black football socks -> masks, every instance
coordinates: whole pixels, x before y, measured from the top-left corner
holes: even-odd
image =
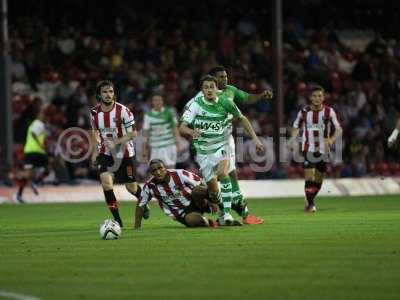
[[[123,227],[123,224],[119,214],[118,206],[118,202],[117,201],[114,193],[113,190],[106,190],[108,191],[104,191],[104,193],[107,205],[115,220],[116,221],[118,222],[121,227]]]

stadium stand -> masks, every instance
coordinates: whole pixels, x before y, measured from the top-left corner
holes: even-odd
[[[92,93],[97,80],[107,78],[116,83],[119,101],[133,109],[140,129],[143,113],[149,109],[148,96],[153,90],[163,92],[167,103],[180,112],[185,104],[197,91],[196,84],[200,76],[217,64],[226,65],[231,83],[245,90],[255,92],[273,86],[273,56],[269,36],[268,9],[255,14],[257,7],[241,15],[240,4],[225,11],[226,17],[220,18],[216,12],[208,12],[206,5],[199,5],[189,21],[186,15],[187,9],[179,5],[167,16],[161,8],[158,16],[144,8],[139,15],[130,6],[119,3],[110,12],[110,21],[102,25],[99,10],[86,8],[84,4],[72,2],[64,16],[53,15],[42,6],[24,8],[37,10],[35,16],[15,17],[11,14],[10,30],[12,63],[12,91],[15,150],[16,162],[21,161],[26,130],[40,103],[48,105],[48,114],[52,135],[49,142],[49,149],[53,148],[58,135],[65,129],[74,126],[89,129],[88,108],[96,103]],[[344,131],[343,162],[334,163],[328,171],[329,177],[400,176],[400,164],[395,161],[399,152],[387,150],[386,139],[394,125],[397,114],[400,92],[400,39],[391,31],[399,21],[390,14],[390,5],[382,12],[370,9],[366,0],[363,7],[358,9],[354,20],[342,16],[339,24],[332,23],[332,15],[342,13],[344,9],[335,11],[327,10],[315,20],[305,22],[294,17],[295,7],[285,8],[284,37],[284,88],[286,125],[289,130],[299,108],[305,104],[309,85],[316,82],[326,87],[328,92],[328,102],[337,112]],[[244,179],[301,178],[303,170],[301,165],[288,163],[279,168],[274,165],[270,172],[253,172],[247,160],[238,164],[239,178]],[[242,108],[251,118],[254,128],[264,137],[272,136],[274,120],[273,103],[262,102]],[[65,162],[56,165],[57,175],[67,182],[72,182],[77,178],[94,178],[95,174],[90,170],[88,162],[73,165]],[[384,22],[375,22],[375,28],[359,27],[359,23],[368,24],[368,20],[383,20],[383,12],[388,19],[393,19],[392,29],[385,27]],[[303,4],[300,9],[318,9],[319,1],[311,1],[308,6]],[[181,165],[187,168],[196,169],[190,158]],[[139,175],[144,173],[144,164],[138,160]],[[78,18],[72,13],[78,9],[81,13]],[[41,15],[52,15],[48,19],[37,17]],[[222,7],[226,1],[219,1],[216,5]],[[142,27],[145,19],[150,26]]]

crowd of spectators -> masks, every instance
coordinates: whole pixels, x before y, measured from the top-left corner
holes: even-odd
[[[78,26],[64,18],[55,28],[41,20],[28,17],[18,18],[10,25],[13,117],[17,161],[21,161],[27,126],[33,119],[40,105],[47,105],[47,115],[53,137],[49,143],[50,147],[64,129],[72,127],[89,128],[88,108],[96,104],[93,91],[97,81],[108,78],[115,83],[119,101],[132,108],[140,131],[143,113],[149,109],[148,95],[154,91],[162,92],[168,105],[173,106],[179,115],[186,102],[198,92],[197,80],[214,66],[222,64],[227,67],[230,82],[243,90],[255,92],[274,86],[272,45],[263,25],[263,12],[250,11],[244,14],[222,16],[210,15],[208,19],[193,19],[181,14],[175,17],[164,17],[132,11],[129,17],[114,18],[108,23],[107,30],[99,30],[96,21],[85,15],[84,24]],[[309,84],[318,83],[327,89],[327,103],[336,110],[344,131],[342,161],[335,161],[327,171],[330,177],[348,177],[400,175],[400,166],[397,162],[398,152],[387,148],[386,140],[395,123],[400,95],[400,41],[393,37],[383,37],[375,30],[355,28],[338,29],[328,23],[320,28],[306,28],[302,22],[291,18],[284,21],[283,41],[285,126],[289,130],[298,110],[307,103]],[[303,176],[301,164],[287,162],[280,166],[275,162],[269,172],[255,172],[247,153],[238,165],[239,177],[248,179],[271,178],[297,178]],[[263,101],[240,108],[249,116],[258,134],[266,138],[274,136],[275,126],[274,103]],[[85,160],[79,164],[60,163],[67,179],[95,177]],[[139,176],[144,176],[145,164],[138,159]],[[189,159],[180,165],[194,169],[194,163]],[[188,142],[183,142],[183,151],[187,151]]]

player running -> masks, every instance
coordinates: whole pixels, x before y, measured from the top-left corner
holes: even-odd
[[[144,211],[144,209],[153,197],[157,199],[160,207],[166,215],[188,227],[215,227],[219,225],[216,221],[206,219],[202,214],[212,212],[213,204],[207,200],[208,196],[208,192],[207,188],[202,181],[200,177],[195,174],[185,170],[173,169],[167,169],[164,163],[158,159],[150,160],[149,168],[152,176],[145,184],[142,191],[140,200],[138,202],[136,207],[134,228],[139,230]]]
[[[93,147],[93,151],[91,159],[93,164],[97,164],[100,175],[99,176],[104,193],[106,202],[114,218],[122,228],[123,224],[118,209],[118,203],[113,190],[114,182],[119,183],[124,183],[127,190],[133,195],[139,198],[140,194],[140,186],[137,184],[134,173],[134,157],[135,153],[133,144],[133,140],[137,135],[134,117],[131,111],[125,106],[117,102],[113,83],[109,81],[102,81],[97,84],[96,91],[96,98],[100,103],[91,110],[92,132],[92,143],[98,147]]]
[[[330,149],[337,139],[342,133],[342,129],[338,121],[335,111],[330,107],[323,104],[325,99],[325,92],[322,86],[316,86],[311,89],[310,100],[311,104],[305,107],[299,111],[296,119],[294,122],[291,137],[288,143],[289,148],[293,150],[295,143],[301,129],[302,131],[302,150],[304,155],[305,183],[305,212],[316,212],[316,208],[314,200],[322,185],[326,170],[326,162],[328,161]]]
[[[175,168],[177,157],[178,141],[179,143],[180,135],[177,126],[177,120],[173,110],[169,107],[165,107],[163,97],[159,94],[153,94],[151,98],[152,106],[152,110],[145,114],[143,124],[144,137],[143,150],[144,156],[147,160],[150,146],[150,160],[155,159],[161,159],[168,168]]]
[[[232,118],[236,118],[240,120],[241,124],[251,137],[255,143],[257,151],[263,150],[264,146],[256,135],[249,121],[240,111],[234,102],[222,95],[217,96],[217,81],[215,77],[208,75],[201,79],[200,84],[203,95],[196,98],[187,106],[181,119],[180,133],[189,135],[193,138],[193,142],[196,152],[196,160],[199,165],[203,176],[207,183],[210,194],[211,202],[223,204],[222,215],[220,219],[220,225],[233,225],[236,223],[231,215],[232,189],[231,181],[229,176],[230,162],[230,157],[229,138],[231,134],[231,126]],[[219,189],[218,179],[221,183],[221,193]]]
[[[21,203],[24,203],[23,194],[25,187],[29,184],[35,194],[38,195],[38,190],[36,184],[43,180],[48,174],[48,161],[49,161],[45,146],[45,141],[48,133],[45,122],[45,107],[42,106],[36,119],[32,122],[28,128],[25,146],[24,147],[24,170],[21,172],[22,176],[17,181],[18,188],[16,196],[16,200]]]
[[[272,99],[274,93],[270,90],[266,90],[258,94],[251,94],[241,90],[232,85],[228,85],[228,77],[226,69],[222,66],[217,66],[210,71],[210,75],[214,76],[217,79],[218,95],[222,95],[235,102],[241,104],[251,104],[259,101],[263,99]],[[232,209],[236,211],[242,218],[244,224],[260,224],[264,223],[264,220],[249,213],[247,202],[244,199],[238,181],[236,169],[236,152],[234,139],[231,133],[229,139],[230,163],[230,167],[228,171],[232,186]],[[188,102],[186,106],[187,107],[198,97],[203,95],[201,90],[197,95]]]

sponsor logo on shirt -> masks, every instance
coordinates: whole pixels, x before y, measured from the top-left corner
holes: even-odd
[[[222,122],[212,122],[204,121],[200,121],[196,123],[197,127],[204,130],[210,130],[210,129],[214,131],[220,131],[222,128]]]
[[[323,130],[325,129],[325,125],[323,124],[307,124],[307,129],[312,131],[316,131]]]
[[[117,128],[100,128],[99,131],[104,134],[111,133],[115,133],[117,132]]]

